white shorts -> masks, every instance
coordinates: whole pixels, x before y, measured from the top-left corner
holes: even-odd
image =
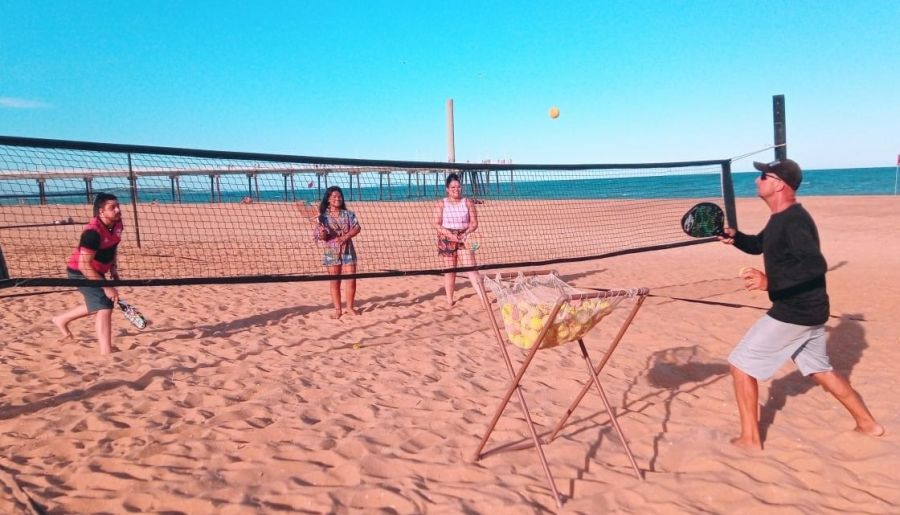
[[[758,380],[766,380],[773,376],[785,361],[792,359],[802,375],[806,376],[813,373],[832,371],[826,351],[826,333],[824,324],[815,326],[804,326],[781,322],[765,315],[752,326],[732,352],[728,359],[732,365]]]

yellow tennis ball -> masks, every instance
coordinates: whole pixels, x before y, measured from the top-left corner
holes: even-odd
[[[559,118],[560,112],[558,108],[559,107],[554,106],[550,108],[549,112],[549,116],[553,119]]]
[[[535,317],[530,317],[528,324],[528,328],[538,331],[544,326],[545,322],[545,318],[539,316]]]
[[[501,314],[505,322],[507,320],[512,320],[512,315],[514,308],[513,304],[507,303],[502,305],[501,310]]]

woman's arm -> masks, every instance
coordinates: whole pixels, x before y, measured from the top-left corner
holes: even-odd
[[[361,227],[357,222],[349,231],[340,237],[341,241],[346,241],[358,235],[361,231]]]
[[[345,211],[346,216],[348,219],[349,230],[337,237],[338,243],[342,245],[354,237],[361,232],[361,227],[356,218],[355,214],[351,211]],[[343,223],[343,219],[341,219],[341,223]]]
[[[475,204],[472,200],[467,198],[466,201],[469,214],[469,224],[466,230],[466,234],[474,233],[478,227],[478,220],[476,208]]]
[[[433,214],[433,226],[437,232],[438,236],[448,237],[448,231],[442,226],[443,210],[443,200],[439,200],[435,207]]]

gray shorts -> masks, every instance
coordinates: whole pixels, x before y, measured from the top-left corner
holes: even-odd
[[[804,326],[781,322],[765,315],[752,326],[732,352],[728,359],[732,365],[758,380],[766,380],[773,376],[783,363],[790,358],[804,376],[814,373],[832,371],[826,351],[826,333],[824,324],[816,326]]]
[[[83,295],[89,313],[93,313],[105,309],[113,309],[113,302],[105,294],[102,288],[91,286],[79,286],[78,289]],[[69,279],[87,279],[81,272],[75,272],[71,270],[67,270]]]

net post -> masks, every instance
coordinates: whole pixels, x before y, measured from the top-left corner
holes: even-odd
[[[45,183],[46,179],[42,177],[37,179],[38,188],[39,192],[39,201],[40,205],[47,205],[46,190]]]
[[[349,200],[353,200],[354,187],[353,182],[353,176],[351,172],[348,172],[349,184]]]
[[[296,201],[296,191],[294,179],[294,175],[292,172],[290,175],[290,187],[291,199],[292,201]]]
[[[84,179],[85,184],[86,200],[88,205],[93,205],[93,195],[92,180],[93,178],[89,176],[85,176]]]
[[[8,269],[3,255],[2,248],[0,248],[0,288],[4,287],[5,283],[10,279]]]
[[[722,164],[722,190],[726,216],[727,226],[737,229],[736,209],[735,204],[735,198],[731,168],[731,161],[724,161]]]
[[[132,200],[132,208],[133,212],[136,241],[138,248],[142,247],[141,242],[139,222],[137,205],[138,201],[138,197],[137,178],[134,173],[132,163],[132,154],[128,152],[128,164],[130,188]]]
[[[782,160],[787,158],[786,143],[785,103],[785,99],[783,94],[773,96],[773,115],[774,143],[776,146],[774,150],[776,160]]]

